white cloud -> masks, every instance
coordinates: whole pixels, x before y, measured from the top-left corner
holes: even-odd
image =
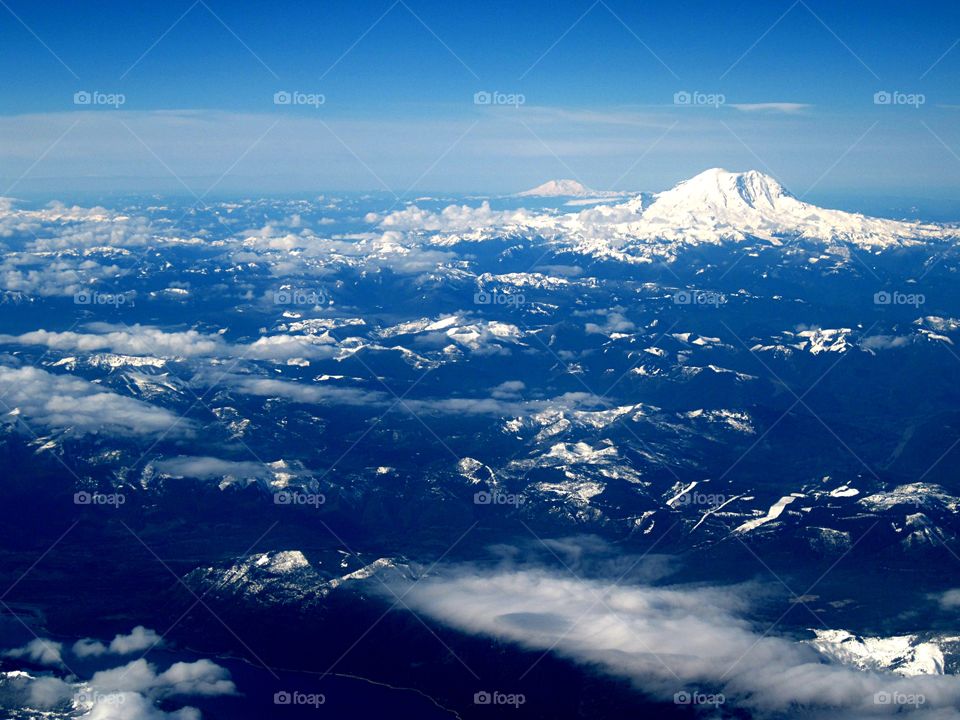
[[[5,651],[4,656],[12,658],[25,658],[35,663],[46,665],[61,665],[63,644],[59,642],[46,639],[36,638],[23,646]]]
[[[0,393],[4,407],[13,410],[31,426],[35,424],[52,429],[72,428],[78,434],[101,433],[123,436],[147,435],[170,430],[172,435],[183,435],[191,432],[191,424],[169,411],[132,398],[122,396],[82,379],[64,375],[57,375],[32,367],[13,368],[0,366]]]
[[[769,112],[791,114],[799,113],[814,106],[809,104],[790,102],[767,102],[763,103],[734,103],[729,105],[738,110],[746,112]]]
[[[177,477],[187,477],[201,479],[217,479],[227,476],[242,478],[259,478],[268,477],[273,474],[261,463],[250,461],[233,461],[207,456],[182,456],[156,461],[153,465],[162,473]]]
[[[880,350],[901,348],[913,343],[913,336],[878,335],[864,337],[861,342],[861,347],[867,350]]]
[[[941,713],[943,717],[960,717],[954,709],[960,698],[960,678],[952,676],[921,676],[908,678],[831,663],[808,645],[757,630],[747,618],[749,587],[657,587],[592,579],[584,580],[539,569],[478,570],[470,567],[446,571],[408,587],[410,607],[466,632],[487,635],[537,651],[552,651],[579,662],[631,679],[642,691],[668,701],[677,691],[693,689],[725,693],[728,703],[748,709],[757,717],[801,710],[809,717],[882,717],[898,709],[874,703],[875,692],[924,694],[924,710]]]
[[[27,685],[27,697],[31,706],[45,708],[53,707],[70,699],[74,693],[74,689],[72,685],[56,677],[38,677]]]
[[[191,663],[177,662],[161,673],[157,673],[155,666],[140,658],[120,667],[96,672],[90,680],[90,686],[101,693],[128,692],[142,693],[152,697],[165,697],[179,695],[208,696],[230,695],[235,694],[236,688],[227,669],[207,659],[202,659]]]
[[[951,589],[941,594],[938,599],[938,602],[941,608],[948,610],[954,610],[960,607],[960,589]]]
[[[7,706],[46,710],[70,703],[87,720],[201,720],[201,711],[189,706],[170,711],[161,710],[157,703],[169,703],[172,698],[188,696],[201,697],[229,696],[238,693],[229,671],[211,660],[203,659],[193,662],[176,662],[162,672],[141,657],[125,665],[96,672],[88,682],[71,675],[65,680],[51,675],[34,676],[23,673],[12,674],[5,679],[5,700]],[[79,657],[129,653],[145,651],[158,644],[159,638],[153,630],[138,625],[128,634],[117,634],[108,646],[89,638],[78,641],[72,648]],[[63,665],[61,658],[62,643],[37,639],[22,647],[5,652],[4,656],[49,665]]]
[[[91,323],[85,327],[92,332],[53,332],[42,329],[17,335],[0,335],[0,343],[12,343],[43,346],[58,350],[89,352],[107,350],[115,353],[171,359],[201,357],[242,357],[251,359],[282,361],[294,358],[328,358],[335,352],[333,341],[324,337],[283,335],[262,337],[249,344],[228,344],[220,334],[204,334],[194,330],[168,332],[156,327],[139,325],[121,326],[105,323]]]
[[[136,652],[142,652],[158,646],[162,645],[163,641],[161,637],[153,630],[140,625],[133,628],[129,634],[117,634],[111,642],[109,646],[109,651],[118,654],[128,654]]]
[[[515,225],[527,225],[536,217],[524,209],[499,211],[492,210],[488,202],[484,200],[478,208],[465,205],[451,205],[436,213],[412,205],[402,210],[393,212],[382,218],[381,224],[384,228],[399,230],[443,231],[450,232],[471,230],[477,227]]]
[[[199,710],[193,707],[186,707],[170,712],[166,712],[156,707],[151,700],[137,693],[131,692],[123,692],[105,696],[98,696],[88,714],[84,716],[85,720],[201,720],[201,714]]]
[[[396,403],[395,412],[483,415],[493,417],[520,417],[551,410],[573,410],[603,406],[604,400],[587,392],[569,392],[553,398],[529,401],[504,397],[501,392],[489,397],[405,398],[402,403]],[[309,385],[270,378],[231,375],[221,379],[221,384],[234,388],[239,392],[251,395],[282,398],[290,401],[312,404],[375,406],[387,408],[394,406],[397,400],[386,392],[318,385]]]
[[[184,357],[226,355],[226,344],[219,335],[204,335],[194,330],[179,332],[166,332],[154,327],[135,325],[122,329],[103,323],[95,323],[88,327],[93,330],[100,330],[100,333],[54,332],[41,329],[16,336],[6,335],[0,336],[0,342],[27,345],[39,345],[58,350],[90,352],[104,350],[125,354],[161,357]]]
[[[80,658],[95,657],[105,654],[108,648],[100,641],[90,638],[85,638],[76,641],[72,647],[73,654]]]
[[[58,296],[69,296],[98,287],[110,287],[112,283],[124,274],[117,264],[102,264],[92,259],[67,256],[54,257],[24,253],[8,253],[0,261],[0,290],[30,296],[34,295],[43,297]],[[112,289],[108,292],[123,292]]]
[[[516,399],[526,388],[524,381],[514,380],[502,382],[491,390],[491,394],[494,398],[501,399]]]
[[[622,312],[613,309],[600,313],[605,317],[605,321],[602,325],[595,323],[586,323],[585,330],[588,334],[597,334],[608,335],[612,333],[628,333],[635,330],[635,326]]]

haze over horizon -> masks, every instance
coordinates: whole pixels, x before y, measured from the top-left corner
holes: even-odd
[[[345,191],[514,193],[555,178],[571,178],[598,190],[661,191],[710,167],[762,171],[822,204],[867,205],[865,212],[918,202],[934,213],[951,215],[960,184],[956,27],[960,9],[941,2],[908,9],[891,2],[846,4],[842,10],[815,0],[743,6],[735,14],[707,2],[637,6],[611,1],[468,6],[411,0],[311,7],[289,2],[268,8],[200,0],[140,11],[117,2],[102,3],[93,15],[63,1],[40,8],[14,0],[0,9],[7,91],[0,98],[0,195],[53,197],[71,193],[165,192],[207,194]]]

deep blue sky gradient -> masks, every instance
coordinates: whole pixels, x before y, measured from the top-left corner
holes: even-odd
[[[960,186],[960,48],[960,3],[774,1],[758,3],[581,1],[464,3],[427,0],[295,3],[173,2],[34,2],[6,0],[0,11],[0,134],[0,191],[30,170],[13,188],[20,193],[78,187],[145,189],[188,186],[200,193],[220,178],[217,190],[270,191],[337,189],[445,190],[512,191],[555,177],[572,177],[598,187],[658,189],[711,165],[761,169],[776,175],[795,191],[841,195],[868,190],[879,195],[951,198]],[[76,107],[72,99],[77,90],[124,93],[122,109]],[[324,94],[323,107],[277,108],[271,98],[281,89]],[[673,94],[682,90],[724,94],[727,104],[720,108],[675,107]],[[472,96],[480,89],[525,95],[521,108],[477,107]],[[924,94],[920,108],[876,106],[872,96],[879,90]],[[754,109],[733,106],[788,102],[806,107]]]

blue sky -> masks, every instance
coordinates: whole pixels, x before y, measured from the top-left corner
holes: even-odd
[[[960,186],[960,5],[952,3],[773,1],[764,3],[603,1],[455,3],[424,0],[257,4],[213,0],[155,3],[6,1],[0,9],[0,69],[5,80],[0,100],[0,182],[12,195],[74,189],[218,192],[308,192],[332,189],[388,189],[395,193],[438,191],[515,191],[553,177],[572,177],[602,189],[660,189],[709,166],[762,169],[811,199],[864,195],[950,200]],[[323,98],[323,104],[275,105],[278,90]],[[473,95],[486,90],[523,103],[477,105]],[[101,92],[90,105],[74,104],[77,91]],[[879,91],[898,93],[889,104],[874,104]],[[675,105],[675,94],[687,92],[692,103]]]

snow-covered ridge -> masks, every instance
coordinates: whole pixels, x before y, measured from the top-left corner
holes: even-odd
[[[773,178],[757,171],[734,173],[715,167],[681,183],[672,189],[658,194],[654,202],[643,211],[637,231],[647,235],[661,225],[665,230],[665,237],[677,237],[677,230],[692,233],[699,239],[707,241],[718,238],[743,239],[748,235],[769,240],[789,235],[797,235],[810,239],[847,241],[860,245],[880,245],[899,244],[937,234],[936,226],[872,218],[860,214],[821,208],[798,199]]]
[[[570,179],[558,179],[548,181],[536,187],[516,194],[517,197],[596,197],[604,194],[587,187],[577,181]]]
[[[902,676],[933,675],[944,675],[944,654],[937,641],[923,641],[912,635],[888,637],[860,637],[844,630],[813,629],[816,637],[808,642],[820,652],[835,661],[853,666],[863,670],[888,671]],[[942,638],[946,641],[952,641],[956,638]]]
[[[451,206],[435,214],[412,206],[384,217],[383,228],[404,230],[418,236],[427,235],[432,244],[448,245],[507,235],[540,237],[583,254],[645,263],[655,256],[673,256],[681,246],[757,240],[776,246],[798,239],[831,245],[846,244],[876,250],[960,237],[959,229],[941,225],[884,219],[815,206],[794,196],[775,179],[758,171],[733,172],[714,167],[655,196],[638,195],[622,203],[597,205],[574,213],[561,214],[531,210],[494,210],[485,202],[481,207]],[[555,181],[520,195],[526,197],[583,192],[584,188]]]

